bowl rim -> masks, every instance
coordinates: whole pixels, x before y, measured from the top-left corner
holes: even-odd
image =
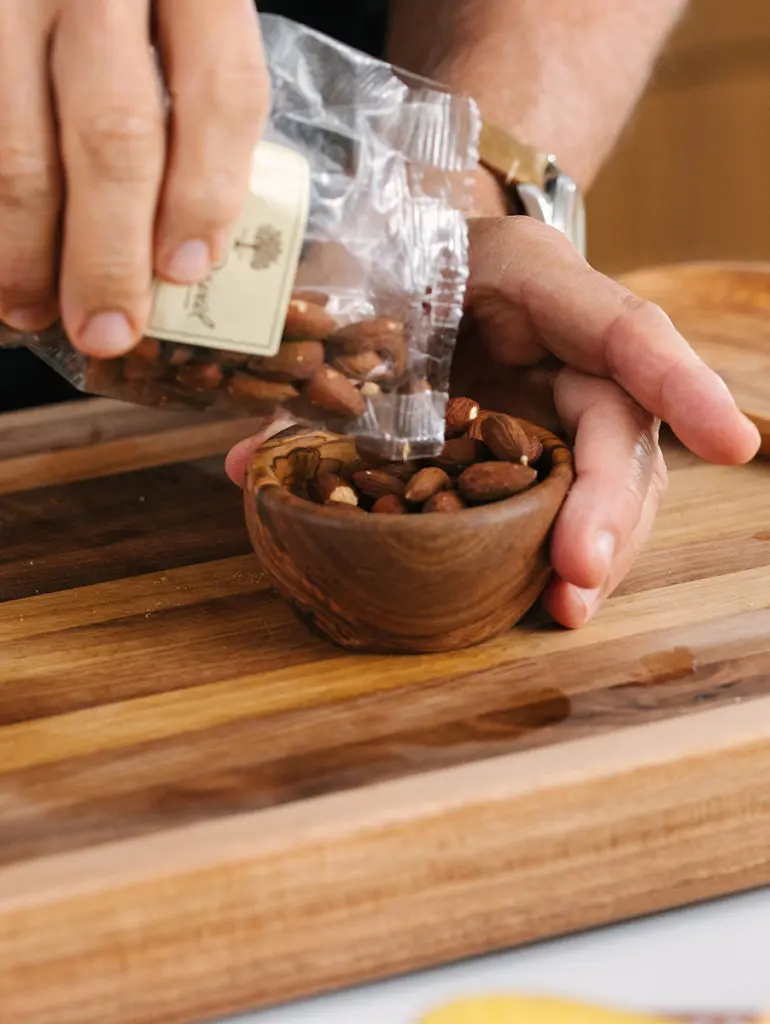
[[[253,480],[252,465],[265,448],[258,449],[252,456],[246,474],[245,495],[265,504],[266,511],[290,514],[309,523],[323,521],[340,524],[347,530],[380,532],[387,530],[393,533],[422,531],[435,533],[437,522],[456,521],[460,515],[464,526],[480,527],[503,518],[521,518],[553,506],[554,518],[572,485],[575,475],[573,456],[570,447],[554,433],[526,420],[520,419],[527,432],[538,438],[552,458],[551,468],[543,480],[528,490],[500,501],[461,509],[449,516],[431,515],[373,515],[351,516],[349,512],[318,504],[296,495],[276,479],[263,475],[260,481]],[[293,449],[302,447],[300,440],[303,436],[319,437],[324,433],[309,428],[301,432],[290,428],[269,440],[280,440],[282,434],[286,434],[286,454]],[[276,446],[276,458],[281,457],[283,450]],[[329,442],[336,436],[328,434]]]

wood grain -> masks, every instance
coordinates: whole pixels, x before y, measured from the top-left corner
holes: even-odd
[[[31,418],[39,446],[66,435],[86,478],[44,486],[50,455],[7,447],[5,460],[30,459],[28,476],[0,500],[0,1019],[35,1024],[184,1024],[769,882],[770,804],[765,783],[770,762],[770,469],[761,460],[740,469],[710,467],[667,441],[672,486],[654,536],[633,574],[595,622],[577,633],[548,628],[537,615],[505,637],[469,651],[409,657],[346,654],[306,632],[270,588],[249,548],[238,491],[225,481],[220,458],[230,434],[209,434],[206,458],[178,462],[185,425],[110,409],[109,443],[131,449],[137,436],[153,465],[110,473],[100,438],[89,439],[84,402],[73,421]],[[115,468],[131,465],[131,451],[117,451]]]

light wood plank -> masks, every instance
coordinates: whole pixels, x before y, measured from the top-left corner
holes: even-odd
[[[97,1018],[108,1024],[146,1024],[206,1017],[464,955],[478,948],[490,949],[712,895],[725,887],[749,887],[765,877],[770,818],[763,777],[770,768],[770,700],[572,744],[307,803],[0,871],[0,991],[5,1014],[32,1024],[77,1024]]]

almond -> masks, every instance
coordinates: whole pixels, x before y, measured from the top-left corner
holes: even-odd
[[[515,463],[503,462],[482,462],[471,466],[464,471],[458,481],[458,487],[462,495],[466,500],[479,503],[501,500],[525,490],[533,484],[537,478],[537,472],[530,467]]]
[[[466,507],[461,497],[454,491],[440,491],[434,495],[422,506],[422,513],[439,513],[456,512]]]
[[[390,372],[388,366],[376,351],[366,351],[355,353],[339,353],[330,357],[330,361],[333,366],[347,377],[360,381],[379,380],[388,377]]]
[[[402,359],[404,347],[404,325],[399,321],[386,318],[375,318],[370,320],[357,322],[344,327],[331,334],[327,339],[330,345],[341,352],[349,354],[365,352],[377,352],[389,355],[395,359]]]
[[[481,427],[483,441],[494,455],[499,459],[512,462],[519,462],[528,455],[530,444],[530,440],[518,421],[512,417],[499,413],[485,417]]]
[[[441,454],[432,460],[433,464],[441,467],[449,473],[456,473],[476,462],[481,461],[488,457],[488,452],[483,443],[468,436],[462,436],[448,440],[444,445]]]
[[[337,502],[332,501],[325,503],[324,508],[334,509],[335,511],[365,514],[364,510],[359,507],[360,506],[350,504],[345,502]]]
[[[325,309],[329,302],[329,296],[321,291],[304,289],[295,291],[291,297],[292,301],[296,301],[309,303]]]
[[[124,359],[97,359],[92,358],[86,359],[85,374],[85,380],[82,388],[90,394],[98,394],[102,391],[112,392],[119,383],[124,369]]]
[[[313,499],[323,504],[330,503],[344,503],[352,505],[358,505],[358,498],[352,487],[339,474],[328,472],[320,473],[308,482],[308,492]]]
[[[98,394],[103,391],[110,393],[119,384],[124,362],[122,359],[109,359],[87,358],[85,366],[85,373],[84,390],[89,393],[94,393]]]
[[[385,465],[390,465],[382,455],[367,448],[365,439],[359,438],[355,440],[357,458],[354,470],[361,468],[381,468]],[[393,463],[393,465],[398,465],[398,463]]]
[[[446,412],[446,437],[451,438],[465,433],[479,414],[480,408],[477,402],[465,397],[456,397],[449,400]]]
[[[229,367],[247,367],[254,357],[251,353],[236,352],[229,350],[219,350],[217,353],[218,360]]]
[[[167,369],[162,362],[153,362],[137,356],[132,352],[125,356],[122,362],[122,370],[123,378],[129,382],[152,380],[157,380],[163,377]]]
[[[249,401],[278,404],[289,400],[297,396],[297,391],[291,384],[267,381],[242,372],[236,372],[228,381],[227,390],[234,398]]]
[[[286,340],[312,340],[319,341],[336,330],[337,324],[336,320],[320,305],[300,299],[292,299],[289,304],[284,325],[283,335]]]
[[[388,494],[402,497],[405,490],[405,483],[401,480],[380,469],[365,469],[353,473],[353,482],[359,491],[368,497],[376,499]]]
[[[418,471],[407,484],[404,496],[409,503],[422,504],[439,492],[450,487],[451,483],[449,476],[444,470],[437,466],[429,466]]]
[[[181,366],[177,371],[175,377],[176,382],[186,390],[197,392],[209,391],[219,389],[225,377],[221,368],[216,362],[206,362],[204,363],[193,363]]]
[[[542,456],[544,448],[541,441],[536,437],[529,438],[529,447],[527,453],[527,461],[529,465],[533,465],[537,463]]]
[[[324,349],[321,341],[283,341],[277,355],[270,357],[262,357],[252,358],[248,365],[252,372],[268,380],[288,382],[293,381],[302,381],[310,379],[324,360]]]
[[[371,509],[372,514],[406,514],[408,510],[406,505],[402,498],[394,494],[386,494],[376,500]]]
[[[130,352],[129,355],[137,359],[141,359],[153,363],[161,361],[162,355],[162,349],[161,342],[157,339],[145,336],[140,340]]]
[[[376,467],[390,475],[402,480],[406,483],[417,473],[419,467],[415,461],[410,460],[406,460],[401,462],[390,462]]]
[[[273,468],[278,472],[278,467],[285,463],[278,475],[293,488],[307,490],[308,482],[318,474],[321,458],[319,449],[302,446],[291,450],[287,456],[279,456],[276,460]],[[289,475],[286,475],[286,467],[288,467]]]
[[[467,431],[467,436],[479,441],[483,440],[483,423],[489,416],[494,415],[491,411],[479,410],[478,414],[472,421]]]
[[[190,346],[172,343],[167,346],[165,356],[165,360],[168,365],[174,367],[179,367],[185,365],[190,362],[195,358],[195,350]],[[224,353],[219,353],[220,358]]]
[[[366,400],[345,376],[326,364],[322,364],[317,369],[311,380],[304,386],[303,395],[310,404],[327,412],[348,419],[359,418],[366,410]]]

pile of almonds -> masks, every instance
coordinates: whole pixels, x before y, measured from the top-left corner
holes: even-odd
[[[327,309],[329,297],[319,292],[294,293],[287,311],[280,350],[274,357],[260,357],[145,338],[123,359],[88,361],[85,389],[144,404],[161,405],[181,402],[198,408],[219,407],[250,415],[267,415],[280,406],[299,419],[324,417],[343,422],[358,419],[367,409],[367,399],[397,386],[405,386],[406,354],[405,327],[400,321],[379,317],[342,326]]]
[[[410,461],[383,463],[361,451],[359,461],[334,473],[318,468],[298,493],[317,503],[347,511],[380,514],[445,513],[502,500],[527,490],[537,482],[538,474],[534,467],[544,452],[541,442],[527,433],[519,420],[507,415],[483,410],[471,399],[458,397],[449,400],[446,417],[446,441],[440,455],[421,464]]]

